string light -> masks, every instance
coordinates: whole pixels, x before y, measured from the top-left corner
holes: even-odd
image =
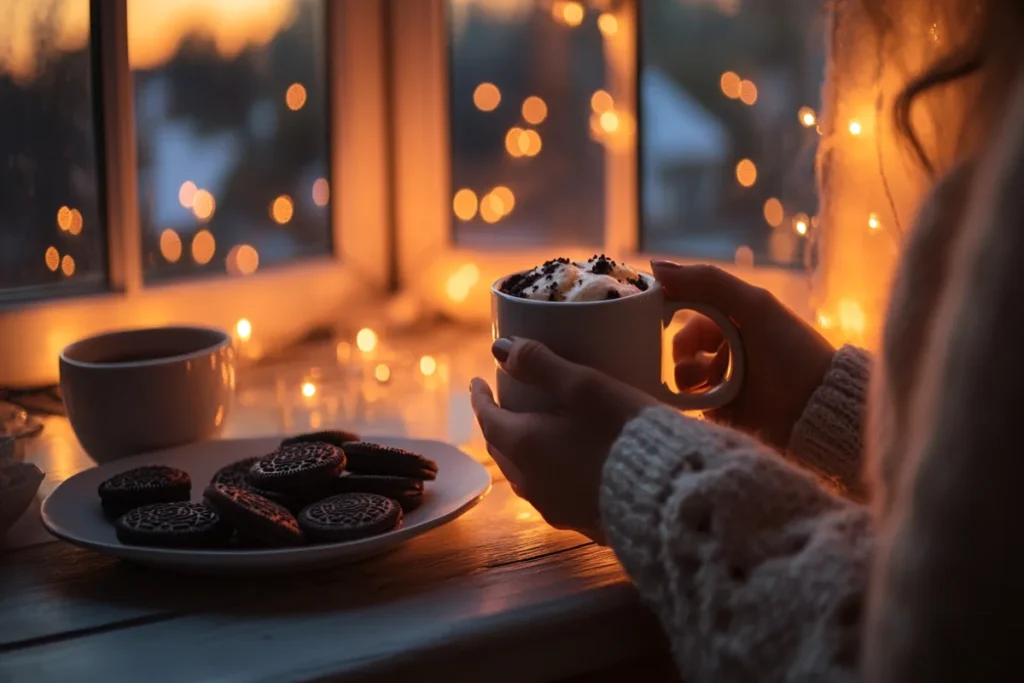
[[[302,84],[296,82],[290,85],[286,91],[285,99],[287,107],[292,111],[296,111],[302,108],[306,102],[307,96],[306,90]]]
[[[614,110],[609,110],[602,113],[599,120],[601,128],[606,132],[613,133],[619,129],[620,125],[620,119],[618,114]]]
[[[57,212],[57,224],[60,230],[66,232],[69,230],[71,223],[71,211],[69,207],[65,206],[61,206]]]
[[[74,274],[76,265],[74,258],[70,255],[65,255],[61,261],[61,269],[64,275],[68,277]]]
[[[856,136],[860,136],[863,130],[862,124],[859,121],[855,120],[850,122],[848,129],[851,135]]]
[[[734,72],[728,71],[723,73],[720,79],[720,84],[723,94],[730,99],[736,99],[740,98],[742,90],[742,79]]]
[[[881,224],[877,214],[871,213],[868,218],[868,225],[871,230],[876,230],[880,228]]]
[[[214,197],[210,192],[204,189],[198,189],[192,197],[191,208],[195,217],[199,220],[205,222],[209,220],[215,212],[216,204]]]
[[[606,12],[600,15],[598,19],[598,27],[601,33],[606,37],[610,37],[616,34],[618,30],[618,22],[615,16],[610,13]]]
[[[378,364],[375,369],[374,374],[378,382],[383,383],[388,382],[391,376],[390,368],[384,364]]]
[[[743,159],[737,164],[736,171],[737,180],[741,186],[749,188],[755,184],[757,179],[757,172],[756,165],[749,159]]]
[[[287,224],[292,219],[294,212],[294,205],[290,197],[286,195],[279,195],[272,203],[270,209],[270,215],[275,222],[281,225]]]
[[[170,263],[175,263],[179,261],[182,253],[182,243],[179,235],[172,229],[165,229],[161,234],[159,240],[159,248],[162,256]]]
[[[784,208],[780,200],[774,197],[769,199],[764,203],[763,212],[765,220],[771,227],[776,228],[780,226],[784,219]]]
[[[47,248],[45,255],[45,264],[50,271],[55,272],[60,265],[60,256],[58,251],[53,245]]]
[[[598,90],[593,93],[590,100],[592,111],[598,114],[601,114],[612,109],[614,106],[614,101],[612,97],[607,91],[602,90]]]
[[[311,398],[315,396],[317,392],[317,387],[313,382],[307,381],[302,384],[301,388],[301,392],[303,396],[307,398]]]
[[[799,213],[794,216],[793,221],[794,229],[798,235],[805,236],[809,230],[809,217],[804,213]]]
[[[210,262],[215,254],[216,246],[215,238],[210,231],[204,229],[197,232],[193,237],[191,245],[191,251],[193,259],[198,265],[204,265]]]
[[[739,99],[746,105],[751,106],[756,103],[758,96],[758,92],[755,84],[751,81],[746,79],[741,82]]]
[[[425,376],[431,376],[436,372],[437,366],[436,360],[432,356],[426,355],[420,358],[419,366],[420,372]]]
[[[544,100],[536,96],[530,96],[524,100],[521,111],[524,120],[533,125],[537,125],[544,121],[548,113],[548,109]]]
[[[198,189],[194,182],[190,181],[184,181],[180,187],[178,192],[179,202],[183,208],[192,209],[194,198],[198,190]]]
[[[312,198],[315,204],[320,207],[324,207],[328,204],[330,196],[330,190],[328,181],[324,178],[319,178],[314,181],[312,188]]]
[[[374,350],[378,343],[378,336],[371,328],[361,328],[356,335],[356,344],[358,349],[364,353],[368,353]]]
[[[809,128],[815,126],[817,121],[816,114],[812,108],[804,106],[798,111],[798,119],[803,126]]]
[[[247,341],[251,338],[252,330],[251,322],[247,318],[243,318],[238,320],[235,327],[236,333],[240,340]]]
[[[481,111],[488,112],[495,110],[499,106],[501,99],[501,93],[497,86],[492,83],[485,82],[478,85],[474,91],[473,96],[474,105]]]
[[[454,213],[460,220],[467,221],[472,220],[476,215],[478,208],[478,199],[476,193],[467,188],[463,188],[456,193],[453,199],[453,209]]]

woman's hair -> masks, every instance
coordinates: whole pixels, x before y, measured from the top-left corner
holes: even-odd
[[[972,149],[998,120],[1024,56],[1024,0],[860,0],[882,41],[888,42],[888,49],[897,51],[904,36],[900,34],[909,27],[899,25],[912,15],[918,23],[924,17],[942,51],[921,71],[910,78],[895,102],[893,114],[897,133],[908,142],[914,155],[930,174],[936,173],[935,163],[926,150],[912,122],[912,110],[923,95],[951,86],[970,85],[970,112],[964,112],[956,143],[960,151]],[[922,27],[916,26],[918,35]]]

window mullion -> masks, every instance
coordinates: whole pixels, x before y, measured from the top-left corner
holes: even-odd
[[[97,44],[98,66],[94,85],[98,93],[98,122],[103,143],[101,147],[107,238],[109,285],[115,291],[131,294],[142,288],[142,257],[138,199],[137,160],[132,77],[128,53],[127,0],[93,0],[91,10]]]

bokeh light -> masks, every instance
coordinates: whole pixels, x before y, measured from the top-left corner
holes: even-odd
[[[182,253],[182,243],[179,235],[172,229],[165,229],[161,234],[159,240],[159,246],[161,254],[165,260],[171,263],[175,263],[179,261]]]

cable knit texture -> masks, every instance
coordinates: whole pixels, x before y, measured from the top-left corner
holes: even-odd
[[[863,436],[869,380],[870,357],[865,351],[852,346],[844,346],[835,353],[832,364],[822,384],[812,396],[801,418],[794,427],[786,455],[797,464],[830,481],[835,489],[857,500],[862,500],[865,496],[861,473],[862,468]]]
[[[687,683],[743,681],[854,681],[861,608],[873,545],[866,509],[825,492],[809,474],[800,471],[744,434],[682,416],[668,408],[651,408],[629,423],[613,448],[605,467],[601,496],[602,519],[609,542],[672,638],[678,665]]]

